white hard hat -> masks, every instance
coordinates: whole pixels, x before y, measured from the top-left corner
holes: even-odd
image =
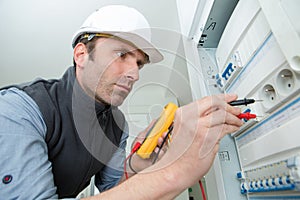
[[[97,10],[88,17],[83,24],[79,30],[73,35],[72,43],[73,49],[80,38],[84,34],[91,33],[101,33],[114,35],[131,43],[148,55],[150,63],[156,63],[162,60],[163,56],[151,43],[151,32],[150,25],[142,14],[135,9],[122,5],[110,5],[101,8]]]

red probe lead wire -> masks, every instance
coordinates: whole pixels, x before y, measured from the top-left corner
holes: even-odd
[[[203,181],[199,180],[200,190],[201,190],[202,198],[203,200],[207,200],[204,187],[203,186],[202,182]]]
[[[126,180],[128,179],[128,173],[126,169],[127,162],[130,157],[140,148],[141,144],[140,142],[136,142],[134,146],[131,151],[131,152],[126,158],[124,162],[124,172]]]

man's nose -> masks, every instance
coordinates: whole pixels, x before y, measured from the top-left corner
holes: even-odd
[[[132,80],[130,81],[135,81],[139,80],[139,66],[138,68],[137,64],[133,64],[132,66],[131,64],[131,68],[130,66],[125,73],[126,78]]]
[[[139,52],[136,50],[129,53],[128,54],[125,61],[125,77],[130,80],[132,81],[136,81],[139,80],[139,76],[140,64],[139,66],[140,61],[139,58],[140,60]]]

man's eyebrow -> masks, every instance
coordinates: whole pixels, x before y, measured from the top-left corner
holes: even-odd
[[[130,49],[126,46],[121,45],[121,46],[118,47],[120,48],[116,48],[116,51],[123,51],[130,55],[131,56],[136,56],[135,53],[132,52],[136,50],[143,55],[143,59],[138,59],[138,62],[142,64],[146,64],[148,63],[146,55],[142,50],[134,48],[132,49]]]
[[[117,47],[117,49],[122,50],[127,52],[131,52],[135,50],[137,49],[132,47],[133,48],[128,48],[130,47],[123,45],[119,45],[121,46]]]

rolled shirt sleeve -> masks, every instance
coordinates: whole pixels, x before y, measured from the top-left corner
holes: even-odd
[[[0,91],[0,144],[1,148],[0,153],[0,176],[1,180],[0,185],[0,196],[4,199],[18,199],[22,200],[35,199],[58,199],[58,195],[56,193],[56,187],[54,184],[51,163],[48,159],[48,152],[47,145],[45,141],[46,129],[47,129],[38,107],[34,101],[24,92],[15,88],[5,89]]]

